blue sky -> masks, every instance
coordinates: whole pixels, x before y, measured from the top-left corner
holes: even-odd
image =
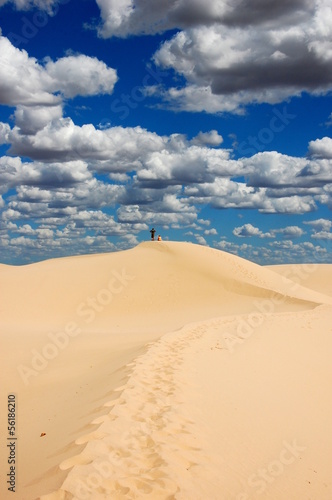
[[[292,0],[285,2],[274,0],[207,0],[203,3],[194,0],[0,0],[0,232],[1,263],[24,264],[59,256],[113,251],[129,248],[149,238],[149,230],[153,225],[163,238],[210,245],[262,264],[301,262],[332,262],[332,173],[332,98],[332,8],[329,0]]]

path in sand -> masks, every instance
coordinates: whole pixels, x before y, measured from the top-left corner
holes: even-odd
[[[71,469],[60,490],[51,495],[43,496],[43,500],[66,498],[69,491],[76,499],[134,499],[139,498],[193,500],[244,500],[258,498],[270,500],[313,498],[330,500],[332,488],[329,466],[332,460],[332,445],[330,433],[332,409],[329,391],[331,382],[329,349],[332,345],[330,321],[332,309],[330,305],[323,305],[314,309],[299,313],[276,313],[262,316],[260,325],[250,332],[238,326],[246,324],[251,315],[232,316],[189,325],[182,329],[165,335],[132,363],[132,373],[127,383],[118,389],[119,397],[110,403],[110,413],[92,423],[100,426],[94,432],[79,439],[77,444],[88,443],[83,452],[61,464],[61,469]]]

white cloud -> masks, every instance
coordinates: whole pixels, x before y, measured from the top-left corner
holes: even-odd
[[[301,237],[304,233],[304,232],[300,227],[296,226],[287,226],[287,227],[280,229],[276,229],[271,231],[273,235],[280,234],[284,237],[293,238]]]
[[[274,197],[270,198],[267,188],[251,187],[242,182],[236,182],[228,179],[216,178],[213,182],[196,185],[187,186],[184,191],[186,195],[192,203],[210,204],[215,208],[248,208],[257,209],[263,213],[302,213],[315,210],[316,206],[312,197],[308,196],[297,196],[293,195],[279,198]]]
[[[199,20],[187,14],[187,23],[178,24],[183,30],[164,43],[154,56],[155,62],[163,68],[172,68],[186,79],[185,86],[166,89],[155,87],[153,93],[158,93],[170,107],[192,111],[204,110],[208,112],[228,111],[238,112],[249,103],[278,103],[291,96],[298,96],[304,91],[315,93],[327,93],[332,85],[332,27],[330,11],[326,0],[282,2],[273,1],[256,3],[241,1],[231,3],[224,0],[220,0],[213,17],[214,23],[203,17]],[[140,5],[127,19],[138,17],[141,10]],[[196,2],[187,0],[186,6],[194,8]],[[207,3],[207,12],[211,3]],[[168,13],[172,12],[170,6]]]
[[[97,166],[100,171],[121,173],[134,170],[141,166],[141,158],[149,152],[162,149],[164,145],[164,139],[156,134],[145,130],[140,127],[130,128],[114,127],[104,130],[98,130],[91,124],[80,127],[74,124],[70,118],[63,118],[49,122],[43,129],[37,131],[33,136],[26,136],[23,141],[19,128],[15,127],[9,135],[12,146],[9,152],[13,155],[27,156],[31,158],[49,161],[68,161],[78,159],[102,160]]]
[[[325,138],[314,140],[316,141],[310,141],[309,146],[309,153],[312,157],[317,158],[319,158],[332,159],[332,138],[328,137],[323,137]]]
[[[199,234],[194,234],[194,238],[195,238],[197,243],[204,246],[207,246],[207,242],[203,236]]]
[[[332,225],[332,221],[327,219],[319,218],[321,219],[318,219],[310,221],[304,221],[304,224],[312,226],[314,229],[323,230],[329,231],[331,229]]]
[[[70,187],[76,184],[85,182],[92,179],[92,175],[89,171],[85,162],[79,160],[65,163],[53,163],[29,162],[23,163],[19,157],[12,158],[4,156],[0,158],[0,180],[2,188],[5,192],[9,189],[15,187],[23,188],[25,186],[34,186],[48,188]]]
[[[10,132],[10,126],[6,123],[0,122],[0,145],[8,143],[8,136]]]
[[[163,0],[156,0],[152,3],[147,0],[136,0],[134,4],[131,0],[96,0],[101,10],[103,24],[100,30],[100,34],[106,38],[113,36],[125,37],[132,34],[148,34],[159,33],[178,26],[178,23],[176,19],[177,13],[185,8],[191,9],[195,3],[199,9],[199,2],[195,1],[182,0],[178,1],[174,0],[170,0],[166,2]],[[211,0],[207,0],[204,10],[201,5],[200,10],[202,14],[206,13],[212,4]],[[174,20],[171,18],[175,16]]]
[[[54,120],[61,118],[63,112],[62,105],[54,106],[32,106],[18,105],[15,111],[15,121],[16,125],[19,129],[19,133],[23,135],[27,135],[34,134],[45,127],[48,123]]]
[[[330,90],[332,82],[332,27],[329,0],[249,1],[207,0],[203,3],[198,0],[156,0],[152,3],[148,0],[97,0],[102,22],[98,30],[102,37],[137,35],[159,33],[176,28],[181,30],[161,46],[153,58],[161,67],[173,69],[187,81],[184,86],[175,85],[167,90],[160,86],[145,88],[146,93],[162,98],[169,107],[179,110],[241,113],[249,103],[277,103],[291,96],[298,96],[304,91],[319,94]],[[34,59],[27,56],[26,52],[16,49],[8,42],[0,47],[0,54],[10,53],[9,60],[13,61],[11,82],[7,80],[0,91],[0,96],[6,103],[46,105],[60,97],[53,94],[59,92],[68,97],[112,92],[117,77],[115,71],[100,61],[81,55],[64,57],[55,62],[49,61],[43,67]],[[33,5],[51,12],[53,7],[66,1],[13,0],[18,8],[26,8]],[[24,67],[29,67],[32,85],[28,88],[22,77]],[[14,93],[12,83],[16,83],[17,88]]]
[[[264,205],[260,211],[263,213],[296,214],[303,214],[303,213],[315,211],[317,208],[316,204],[313,198],[309,196],[294,196],[275,198],[266,198]]]
[[[154,210],[152,206],[151,211],[147,208],[139,213],[129,212],[128,214],[128,207],[123,206],[117,212],[117,217],[120,222],[127,222],[131,224],[135,224],[143,220],[148,226],[157,225],[166,228],[181,229],[185,227],[189,227],[197,221],[197,215],[193,213],[165,212]]]
[[[200,132],[197,136],[192,139],[191,143],[195,145],[204,146],[204,145],[211,146],[219,146],[223,141],[223,139],[216,130],[212,130],[208,132]]]
[[[174,152],[173,144],[169,144],[160,151],[153,152],[146,157],[143,168],[138,173],[137,180],[144,186],[148,186],[161,187],[169,185],[179,185],[195,183],[213,182],[217,175],[226,177],[239,174],[243,163],[233,161],[229,159],[229,152],[226,150],[195,146],[184,144]]]
[[[204,235],[209,236],[213,235],[214,236],[218,234],[216,229],[214,228],[207,230],[204,231]]]
[[[111,94],[118,79],[116,70],[110,68],[103,62],[94,57],[79,54],[61,58],[54,62],[50,60],[46,63],[45,68],[46,73],[51,79],[50,88],[54,92],[61,91],[65,97],[70,98],[77,96],[87,96],[105,94]]]
[[[266,233],[264,233],[258,228],[249,223],[247,223],[240,227],[238,227],[233,230],[233,234],[238,237],[248,237],[257,236],[260,238],[271,238],[273,237],[271,233],[270,232]]]
[[[266,187],[272,189],[278,189],[278,197],[283,192],[293,195],[300,192],[298,188],[304,188],[303,193],[307,192],[310,193],[313,188],[322,186],[331,182],[331,169],[332,163],[328,160],[309,159],[289,156],[272,151],[268,152],[258,153],[250,158],[242,158],[244,168],[248,176],[248,185]]]
[[[97,59],[80,54],[61,58],[54,62],[49,59],[42,66],[35,57],[30,57],[26,51],[15,48],[6,37],[0,35],[0,65],[3,71],[0,83],[0,103],[13,106],[17,105],[34,106],[61,106],[61,97],[56,93],[61,92],[65,97],[72,98],[79,95],[85,96],[112,93],[117,79],[116,71]],[[28,73],[29,78],[25,77]]]
[[[61,202],[60,189],[66,190],[75,188],[78,193],[91,189],[94,173],[109,174],[118,183],[117,190],[123,204],[130,205],[152,204],[162,197],[165,205],[165,193],[175,197],[182,188],[186,205],[210,204],[213,208],[253,208],[265,213],[302,213],[316,210],[316,201],[329,204],[331,199],[331,160],[296,158],[274,152],[259,153],[249,158],[231,159],[229,150],[213,147],[222,137],[215,131],[199,134],[196,142],[211,142],[210,146],[194,144],[183,135],[161,136],[138,127],[131,128],[111,127],[101,131],[92,125],[76,126],[70,118],[54,118],[44,127],[26,135],[18,126],[5,134],[12,145],[9,151],[12,155],[27,156],[37,161],[24,163],[18,158],[3,157],[0,162],[0,175],[3,193],[10,187],[19,186],[18,195],[21,199],[38,195],[30,188],[37,187],[39,197],[42,191],[58,190],[57,203]],[[114,194],[108,183],[98,182],[96,191],[104,201]],[[38,126],[38,115],[33,126],[40,128],[44,116],[41,108],[41,122]],[[97,200],[92,201],[93,192],[88,192],[87,197],[96,208]],[[238,177],[244,177],[242,181],[232,180]]]
[[[303,158],[290,157],[276,152],[264,152],[262,153],[258,153],[250,158],[244,158],[243,162],[249,174],[249,184],[253,186],[271,187],[269,188],[288,186],[291,180],[296,183],[298,180],[297,178],[302,170],[307,164],[307,160]]]
[[[35,58],[29,57],[28,53],[24,50],[20,50],[14,47],[7,38],[0,36],[0,66],[2,69],[2,77],[0,83],[0,103],[14,106],[19,104],[32,105],[40,105],[47,106],[60,104],[61,100],[59,96],[56,96],[49,92],[48,87],[51,84],[50,79],[44,69]],[[25,78],[28,73],[30,78]]]
[[[207,113],[226,112],[240,114],[244,114],[243,106],[250,103],[253,99],[250,94],[242,97],[236,94],[226,96],[214,94],[209,86],[201,86],[189,83],[184,87],[179,88],[173,87],[166,89],[161,86],[162,85],[147,87],[144,90],[145,94],[159,99],[161,98],[168,108],[176,112],[180,110],[191,112],[195,112],[206,111]],[[161,103],[156,106],[162,107]]]
[[[186,199],[178,199],[174,194],[165,193],[161,199],[157,199],[152,201],[148,204],[143,203],[134,205],[125,205],[120,207],[117,211],[117,217],[120,222],[153,224],[165,227],[169,227],[170,226],[178,228],[186,226],[190,226],[197,221],[197,215],[195,207],[189,206],[185,203]]]
[[[96,0],[100,8],[103,22],[101,32],[104,37],[118,36],[123,37],[134,34],[153,34],[176,28],[187,28],[191,26],[211,25],[218,23],[228,26],[259,25],[266,24],[271,27],[279,23],[287,26],[298,19],[303,20],[307,19],[309,15],[313,13],[313,7],[309,1],[290,0],[286,2],[280,2],[273,0],[252,3],[245,0],[236,0],[232,2],[225,0],[207,0],[203,2],[195,0],[156,0],[152,3],[148,0],[136,0],[133,4],[132,0]]]
[[[31,72],[32,82],[41,79],[33,90],[25,82],[18,84],[18,99],[7,100],[16,105],[15,126],[11,129],[7,123],[0,124],[0,138],[3,143],[11,145],[8,154],[27,157],[33,161],[24,161],[19,157],[3,156],[0,160],[0,194],[7,195],[0,199],[3,208],[1,234],[3,245],[18,252],[27,245],[34,256],[42,251],[56,248],[65,252],[86,250],[87,244],[91,251],[115,248],[107,239],[113,236],[120,239],[120,247],[137,240],[135,235],[152,224],[164,228],[190,228],[204,245],[205,237],[217,236],[216,229],[203,229],[211,222],[198,219],[199,210],[206,204],[214,208],[253,209],[265,213],[292,213],[301,214],[316,210],[316,202],[332,205],[331,160],[328,156],[330,145],[328,140],[312,141],[309,146],[310,156],[306,158],[293,157],[275,152],[258,153],[249,158],[234,160],[230,151],[221,147],[223,139],[217,130],[201,132],[190,140],[183,134],[161,136],[140,127],[115,127],[97,128],[91,124],[78,127],[71,118],[62,118],[62,100],[47,103],[40,98],[41,92],[49,99],[58,98],[57,91],[68,97],[81,93],[110,91],[114,74],[100,61],[89,58],[81,73],[75,63],[84,59],[75,59],[70,76],[71,55],[54,63],[49,61],[42,65],[15,48],[12,64],[21,57]],[[305,233],[299,226],[289,226],[264,232],[250,223],[234,229],[233,234],[238,237],[281,238],[281,246],[259,250],[261,259],[271,258],[287,248],[290,253],[295,249],[299,258],[304,247],[295,247],[288,242],[301,236]],[[311,222],[311,238],[330,240],[330,227],[319,219]],[[233,248],[254,257],[254,248],[241,245]],[[226,96],[212,94],[209,86],[210,97],[227,100]],[[19,82],[19,66],[13,81]],[[236,108],[239,101],[230,99]],[[93,68],[99,72],[95,80]]]
[[[37,217],[53,216],[55,214],[61,214],[66,210],[72,207],[81,210],[86,207],[91,208],[98,208],[108,206],[114,206],[123,195],[126,189],[122,186],[109,184],[101,182],[94,178],[76,184],[72,186],[68,185],[64,187],[60,187],[51,189],[43,189],[27,186],[22,186],[17,189],[17,200],[21,203],[28,203],[31,215],[35,213],[37,203],[47,204],[47,209],[43,208],[41,213]],[[13,201],[8,204],[13,207]]]
[[[332,240],[332,232],[324,231],[319,231],[321,232],[317,232],[313,233],[311,237],[314,239],[328,240]]]
[[[229,241],[222,240],[219,242],[215,242],[215,246],[221,250],[232,253],[261,264],[280,264],[281,262],[286,263],[301,263],[306,262],[319,263],[325,261],[327,254],[326,249],[319,245],[314,245],[309,242],[294,243],[290,240],[284,241],[277,241],[269,242],[267,246],[260,246],[244,243],[240,245]]]
[[[304,224],[311,226],[312,228],[311,238],[315,239],[326,240],[332,240],[332,234],[331,230],[332,226],[332,221],[327,219],[320,218],[320,219],[313,220],[309,221],[304,221]]]
[[[284,237],[291,238],[296,238],[301,236],[305,233],[300,227],[296,226],[288,226],[284,228],[278,229],[272,229],[265,233],[258,228],[249,223],[247,223],[240,227],[236,227],[233,231],[233,234],[238,237],[250,237],[255,236],[261,238],[276,238],[279,233]]]
[[[36,230],[32,229],[31,225],[27,224],[22,224],[24,225],[19,226],[16,224],[9,222],[7,225],[7,227],[10,231],[14,233],[18,233],[22,235],[34,235]]]

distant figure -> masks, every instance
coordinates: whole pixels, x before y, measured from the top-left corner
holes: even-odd
[[[159,234],[157,240],[160,241],[162,240],[161,236]]]
[[[154,241],[155,237],[155,232],[156,232],[154,228],[153,227],[151,231],[150,229],[151,236],[151,240]]]

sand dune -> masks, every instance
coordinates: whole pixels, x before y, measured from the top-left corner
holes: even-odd
[[[291,268],[286,266],[265,268],[224,252],[192,244],[171,242],[147,242],[124,252],[57,259],[22,267],[0,266],[1,358],[5,392],[16,394],[18,402],[18,457],[17,496],[22,499],[113,498],[240,499],[258,498],[275,499],[332,498],[332,487],[328,469],[332,454],[329,426],[332,406],[329,391],[332,376],[330,366],[332,298],[324,281],[332,266],[305,265]],[[6,413],[1,411],[1,429],[6,428]],[[1,498],[12,498],[2,483]],[[6,447],[2,445],[2,463],[6,463]]]
[[[318,303],[327,300],[318,293],[309,293],[299,285],[276,273],[240,258],[220,251],[185,243],[147,242],[127,251],[110,254],[93,255],[52,260],[21,267],[1,266],[1,281],[4,292],[1,301],[2,324],[16,329],[21,326],[25,330],[30,327],[44,331],[46,327],[63,327],[64,322],[76,320],[84,330],[116,330],[117,324],[121,320],[121,329],[163,331],[182,326],[186,322],[215,315],[251,311],[253,297],[264,298],[279,294],[290,298],[281,301],[280,309],[284,310],[297,299]],[[299,302],[299,307],[306,306]]]
[[[308,265],[307,270],[311,272],[304,272],[305,265],[295,264],[290,265],[282,265],[268,266],[268,269],[278,273],[287,278],[306,287],[327,295],[332,296],[332,267],[330,264]]]

